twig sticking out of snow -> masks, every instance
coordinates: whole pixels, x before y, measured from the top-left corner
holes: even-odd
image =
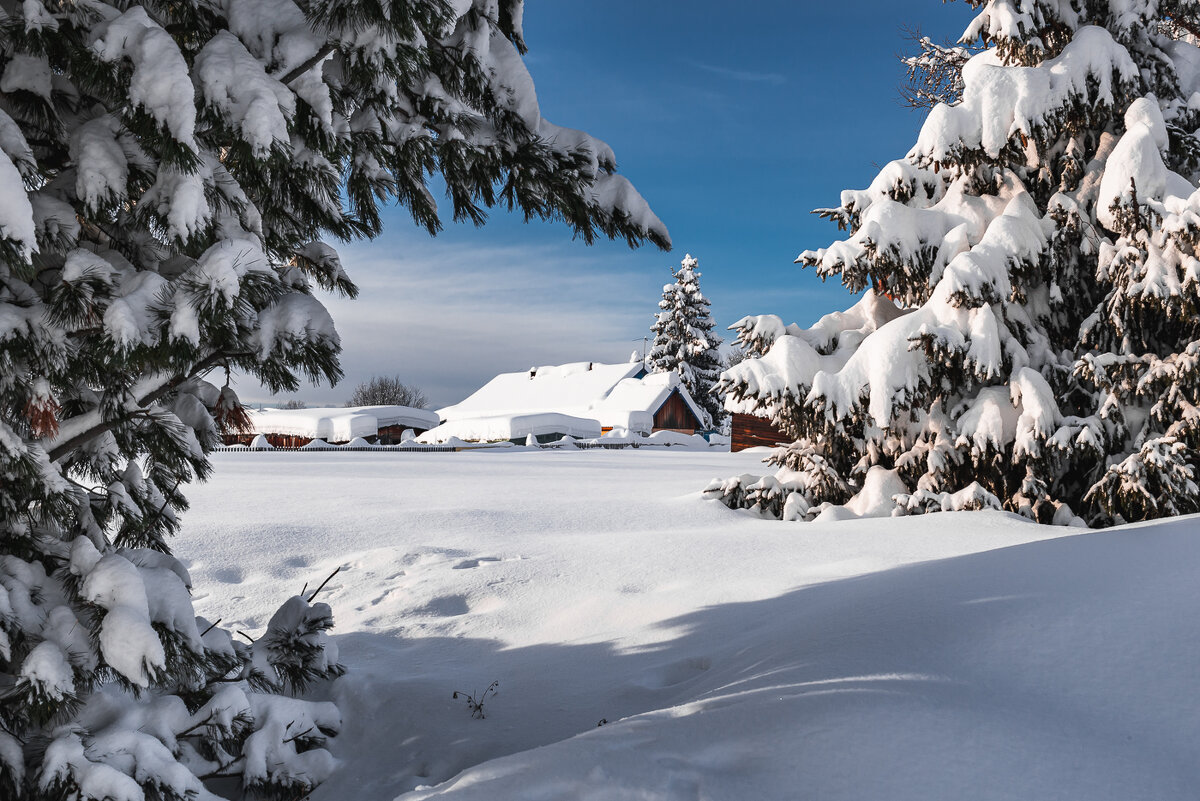
[[[484,713],[484,703],[490,693],[493,697],[496,694],[499,683],[497,679],[491,683],[485,691],[481,694],[477,691],[473,694],[469,694],[464,691],[455,691],[452,695],[452,699],[457,699],[462,695],[465,699],[468,707],[471,711],[472,718],[483,719],[486,717]]]
[[[342,568],[340,565],[329,575],[307,599],[310,604],[320,592],[328,583],[335,576],[339,573]]]

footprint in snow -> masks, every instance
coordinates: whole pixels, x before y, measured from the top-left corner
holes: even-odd
[[[499,557],[479,557],[479,558],[464,560],[453,566],[455,570],[479,568],[482,564],[495,563],[502,561]]]
[[[244,579],[244,573],[238,568],[232,566],[227,568],[221,568],[213,572],[213,576],[216,580],[224,583],[233,584],[241,583]]]
[[[325,600],[327,601],[335,599],[339,596],[345,585],[332,583],[324,586],[320,592],[321,600]],[[316,590],[309,590],[310,594]]]
[[[382,603],[393,601],[405,595],[401,589],[391,589],[375,598],[370,602],[369,606],[372,607],[377,606]],[[369,607],[362,606],[358,608],[361,611]]]
[[[436,598],[420,609],[414,610],[416,614],[428,616],[453,617],[467,614],[470,610],[466,597],[458,594]]]
[[[635,682],[640,686],[652,689],[663,689],[675,686],[700,676],[711,668],[711,660],[705,657],[693,657],[658,666],[646,672],[640,681]]]

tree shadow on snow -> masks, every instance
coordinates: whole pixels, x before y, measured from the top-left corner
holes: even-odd
[[[1194,788],[1200,779],[1189,744],[1200,742],[1200,715],[1192,714],[1200,692],[1200,617],[1195,614],[1200,558],[1200,524],[1194,517],[1148,528],[1100,532],[935,561],[797,589],[770,599],[704,608],[663,623],[664,642],[631,651],[610,643],[552,644],[507,648],[496,640],[351,633],[336,638],[350,672],[334,689],[345,716],[344,732],[333,746],[344,767],[313,799],[390,799],[418,785],[435,785],[480,762],[593,732],[606,719],[605,733],[631,716],[691,703],[687,710],[720,708],[767,696],[789,703],[789,720],[812,729],[814,738],[852,712],[862,724],[848,734],[856,743],[855,761],[913,759],[916,772],[945,757],[932,749],[951,749],[963,759],[1012,760],[987,771],[1012,771],[1037,785],[1040,770],[1081,770],[1109,746],[1136,784],[1138,769],[1160,776],[1175,771]],[[495,679],[500,692],[486,700],[481,721],[453,693],[483,691]],[[904,725],[928,712],[929,732]],[[888,704],[905,711],[894,720],[877,713]],[[929,740],[943,725],[946,742]]]

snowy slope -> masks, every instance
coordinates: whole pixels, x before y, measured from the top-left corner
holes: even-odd
[[[343,767],[313,798],[390,799],[420,785],[437,785],[406,798],[550,799],[1184,798],[1200,783],[1191,745],[1200,740],[1196,704],[1200,639],[1195,613],[1200,549],[1196,520],[1086,534],[1038,527],[998,512],[807,524],[766,522],[699,500],[697,491],[711,477],[756,469],[758,454],[642,451],[421,454],[219,454],[215,479],[199,490],[176,552],[189,559],[202,613],[255,635],[277,599],[344,567],[322,595],[337,615],[338,643],[351,672],[333,688],[347,719],[334,745]],[[482,690],[494,679],[501,687],[478,721],[451,692]]]

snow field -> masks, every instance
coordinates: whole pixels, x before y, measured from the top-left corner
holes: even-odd
[[[1200,778],[1186,747],[1200,735],[1193,703],[1200,625],[1178,611],[1193,606],[1200,547],[1193,546],[1194,520],[1077,536],[999,513],[969,513],[810,524],[763,521],[698,498],[709,478],[755,469],[762,453],[642,451],[526,451],[443,454],[217,454],[215,477],[193,493],[194,506],[175,548],[192,572],[199,613],[256,637],[281,599],[343,567],[318,598],[333,605],[337,643],[351,672],[332,688],[345,718],[343,733],[330,744],[342,767],[313,799],[390,799],[422,786],[411,798],[882,798],[1179,797]],[[481,692],[495,679],[501,684],[478,721],[452,691]]]

